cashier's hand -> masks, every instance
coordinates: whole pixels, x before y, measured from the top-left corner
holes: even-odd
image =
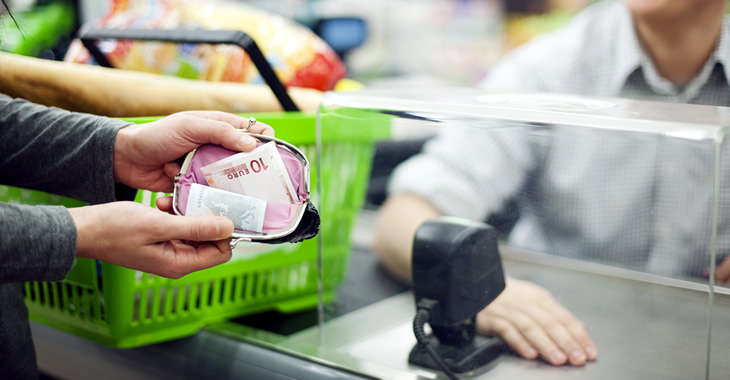
[[[569,364],[579,366],[596,359],[597,351],[583,324],[555,300],[549,291],[533,283],[507,277],[505,290],[499,297],[477,315],[477,323],[479,332],[485,335],[499,336],[519,355],[527,359],[534,359],[541,357],[549,363],[555,365]]]
[[[717,282],[730,283],[730,256],[726,257],[722,263],[716,267],[715,272],[715,281]],[[709,273],[707,273],[707,274],[709,278]],[[709,268],[707,271],[709,272]]]
[[[179,278],[189,273],[218,265],[226,262],[231,259],[230,239],[234,226],[228,218],[213,216],[196,216],[180,217],[134,202],[114,202],[112,203],[69,209],[77,230],[77,257],[91,258],[169,278]]]
[[[114,175],[115,181],[137,189],[144,189],[157,192],[172,192],[174,176],[179,173],[180,165],[174,162],[202,144],[211,143],[236,151],[249,151],[255,148],[256,140],[252,137],[241,133],[238,129],[247,128],[248,119],[227,113],[215,111],[188,111],[174,114],[154,122],[146,124],[132,125],[120,129],[116,137],[114,149]],[[274,130],[267,125],[257,121],[248,132],[274,136]]]

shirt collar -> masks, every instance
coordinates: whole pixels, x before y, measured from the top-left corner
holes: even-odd
[[[722,27],[720,38],[714,54],[715,59],[718,63],[722,64],[726,80],[730,80],[730,18],[725,17]]]
[[[612,57],[616,68],[613,72],[613,76],[610,81],[611,85],[612,93],[618,95],[625,84],[629,76],[636,70],[641,67],[644,54],[634,30],[632,18],[628,10],[625,6],[617,6],[618,15],[617,19],[618,29],[618,34],[615,40],[615,51]]]
[[[616,53],[614,57],[617,67],[611,79],[611,85],[614,94],[619,94],[626,83],[630,75],[638,69],[642,69],[647,84],[658,94],[677,95],[681,90],[676,85],[660,76],[651,60],[646,54],[641,46],[635,31],[632,18],[628,10],[624,7],[620,7],[618,21],[620,25],[616,43]],[[708,59],[700,73],[687,84],[681,91],[685,97],[691,100],[705,83],[718,63],[722,65],[726,78],[730,79],[730,22],[727,16],[723,22],[719,41],[712,56]]]

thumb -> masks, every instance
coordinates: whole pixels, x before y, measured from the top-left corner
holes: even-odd
[[[234,229],[233,222],[225,217],[215,216],[188,216],[166,215],[170,219],[169,228],[166,232],[166,240],[170,240],[174,239],[196,241],[202,242],[222,240],[230,237]]]

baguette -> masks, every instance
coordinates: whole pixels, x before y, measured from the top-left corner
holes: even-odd
[[[275,112],[283,110],[269,86],[226,82],[211,82],[170,77],[147,73],[46,60],[0,52],[0,92],[13,97],[23,98],[33,102],[77,112],[83,112],[112,117],[159,116],[187,110],[217,110],[234,113],[263,112]],[[287,90],[295,104],[303,111],[317,111],[323,93],[317,90],[291,87]]]

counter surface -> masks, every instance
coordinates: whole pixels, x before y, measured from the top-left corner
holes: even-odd
[[[554,367],[540,360],[526,361],[510,353],[503,355],[486,371],[475,374],[477,378],[506,379],[690,379],[705,378],[708,346],[708,294],[703,286],[689,282],[657,279],[664,283],[651,283],[652,276],[578,263],[570,264],[587,267],[587,272],[524,261],[531,257],[512,252],[504,261],[507,273],[539,284],[551,290],[556,298],[584,322],[599,351],[599,359],[582,367]],[[328,360],[383,377],[408,379],[433,378],[431,372],[407,364],[408,352],[416,342],[412,332],[412,319],[415,311],[411,292],[407,292],[330,321],[325,326],[325,343]],[[727,378],[730,367],[725,359],[730,353],[724,327],[730,323],[730,307],[725,295],[715,294],[712,358],[709,378]],[[313,340],[313,331],[306,331],[290,339]]]
[[[406,364],[407,356],[415,341],[411,329],[414,307],[412,294],[385,274],[373,257],[356,239],[347,279],[339,291],[338,300],[327,308],[324,329],[318,329],[313,312],[283,318],[291,321],[284,330],[281,323],[261,327],[255,319],[245,318],[212,326],[191,337],[135,349],[116,350],[34,323],[32,327],[41,371],[60,378],[87,379],[234,378],[362,378],[423,379],[444,378],[435,372]],[[530,255],[502,247],[503,261],[507,275],[532,281],[549,289],[559,301],[584,322],[599,351],[599,359],[582,367],[553,367],[539,360],[525,361],[509,353],[503,355],[488,368],[473,375],[477,378],[502,379],[686,379],[705,378],[707,368],[709,295],[706,285],[664,278],[587,263],[545,256]],[[730,296],[714,293],[712,344],[709,378],[728,378],[730,364],[724,359],[730,356],[730,331],[722,327],[730,325]]]

